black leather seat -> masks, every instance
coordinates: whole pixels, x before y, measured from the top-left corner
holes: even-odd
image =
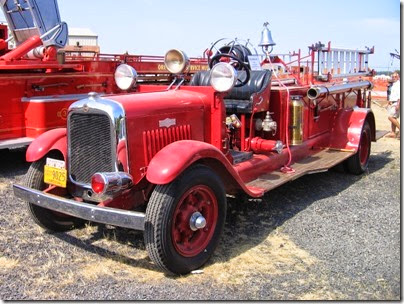
[[[239,87],[235,87],[226,95],[224,100],[226,105],[226,111],[234,113],[252,113],[252,103],[253,105],[252,96],[254,94],[260,94],[270,85],[271,81],[272,72],[267,70],[263,70],[261,71],[251,71],[249,81],[243,86]],[[190,83],[191,86],[210,86],[210,71],[200,71],[193,76]],[[240,80],[245,78],[245,71],[238,71],[239,76]]]

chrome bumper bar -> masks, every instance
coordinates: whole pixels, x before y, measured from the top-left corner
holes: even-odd
[[[38,206],[65,214],[90,221],[138,230],[144,230],[145,213],[137,212],[105,207],[100,207],[90,204],[76,201],[49,194],[19,185],[14,185],[13,187],[15,196],[26,201]]]

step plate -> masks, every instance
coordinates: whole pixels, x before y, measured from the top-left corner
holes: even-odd
[[[300,161],[293,164],[290,166],[296,171],[293,173],[283,173],[279,171],[275,171],[261,176],[255,180],[247,184],[247,187],[255,191],[261,190],[263,192],[267,192],[287,182],[292,181],[304,175],[328,171],[329,169],[355,154],[355,152],[348,151],[330,150],[327,149],[316,152]]]

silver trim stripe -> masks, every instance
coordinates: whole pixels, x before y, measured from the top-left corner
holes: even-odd
[[[53,102],[74,101],[75,101],[89,97],[88,96],[87,92],[86,94],[71,94],[61,95],[45,96],[41,96],[29,97],[31,98],[25,97],[21,98],[21,102],[42,103]],[[103,97],[103,94],[98,95]]]

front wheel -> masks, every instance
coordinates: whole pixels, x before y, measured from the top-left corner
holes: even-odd
[[[202,266],[212,255],[219,241],[226,217],[226,197],[222,181],[212,170],[205,166],[197,165],[188,170],[168,185],[157,185],[152,194],[146,210],[145,227],[144,237],[147,251],[154,263],[167,272],[177,274],[185,274]]]
[[[28,209],[32,219],[40,226],[48,230],[61,232],[62,231],[67,231],[84,225],[85,221],[74,217],[63,214],[32,204],[28,202]],[[49,186],[44,183],[44,167],[46,163],[46,157],[43,158],[32,163],[25,177],[25,185],[30,188],[37,190],[44,190]]]
[[[357,153],[348,159],[346,161],[344,164],[347,171],[353,174],[359,175],[363,173],[367,170],[368,166],[371,149],[371,129],[369,124],[366,120],[362,129],[360,140],[358,151]]]

